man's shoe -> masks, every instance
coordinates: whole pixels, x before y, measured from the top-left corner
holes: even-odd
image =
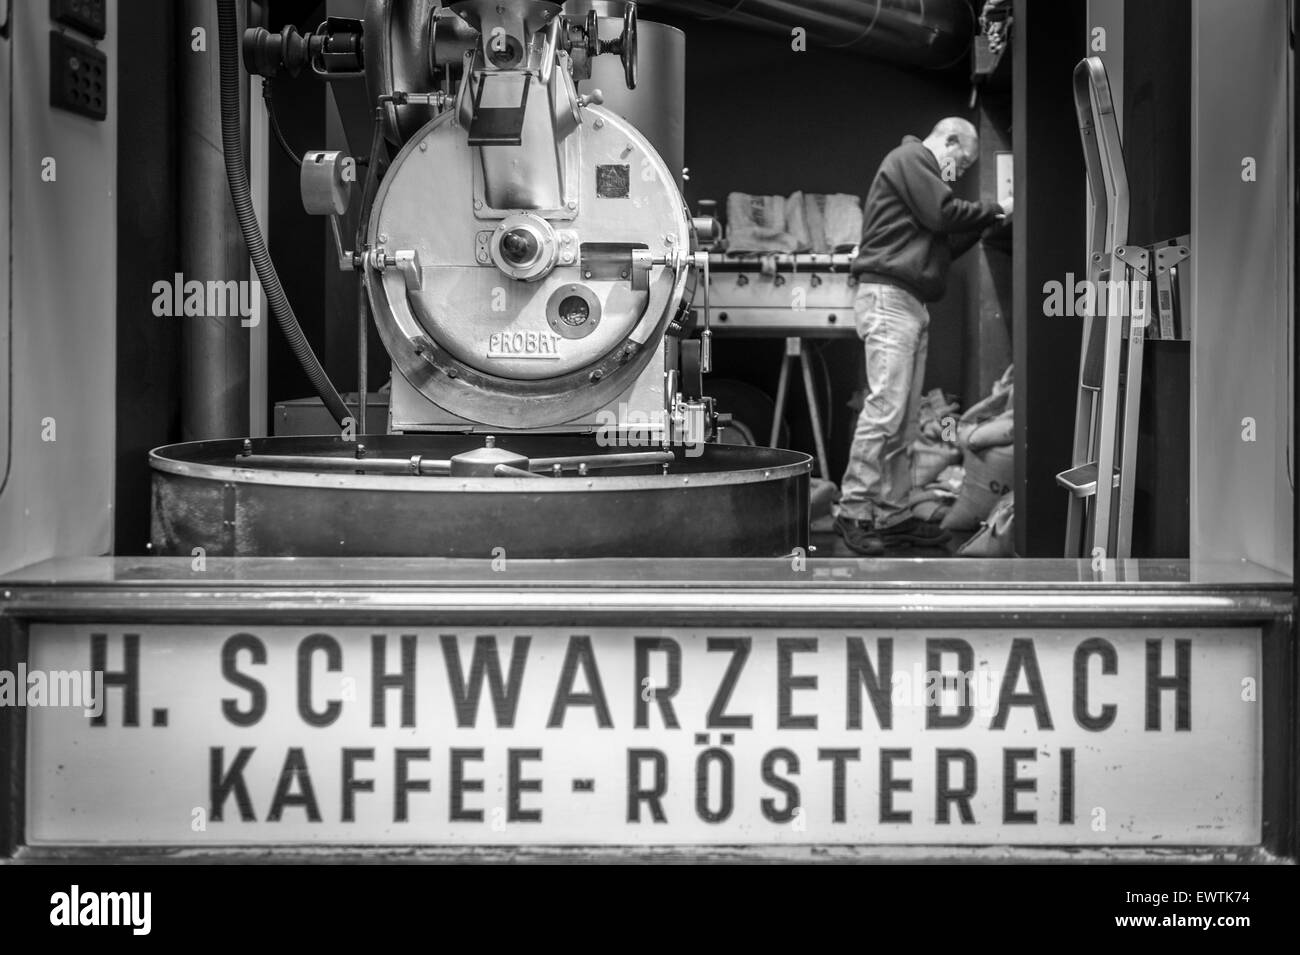
[[[886,548],[884,540],[869,522],[858,521],[841,516],[836,518],[834,525],[836,531],[842,538],[849,549],[863,556],[876,557],[883,556]]]
[[[880,529],[878,535],[883,541],[886,547],[895,546],[901,543],[926,546],[939,546],[951,540],[950,533],[935,524],[922,521],[914,516],[906,519],[898,524]]]

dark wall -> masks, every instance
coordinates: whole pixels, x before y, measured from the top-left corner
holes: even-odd
[[[686,159],[692,175],[686,191],[692,206],[699,197],[723,199],[731,190],[770,195],[795,191],[864,193],[879,162],[906,134],[925,135],[937,119],[953,114],[968,115],[969,88],[951,75],[904,70],[836,50],[811,47],[805,52],[793,52],[788,36],[766,34],[694,20],[674,20],[687,37],[687,88]]]
[[[687,38],[686,164],[691,171],[685,194],[692,209],[700,199],[716,199],[724,212],[727,193],[775,194],[844,192],[864,197],[880,160],[908,134],[924,136],[938,119],[954,114],[972,118],[965,66],[942,74],[900,69],[835,50],[811,47],[805,52],[792,51],[789,36],[761,33],[705,22],[656,15],[652,18],[682,28]],[[948,298],[932,307],[926,386],[962,395],[965,387],[965,290],[969,263],[962,261],[953,270]],[[829,453],[836,481],[846,464],[856,414],[845,405],[865,377],[861,348],[843,339],[820,348],[833,383]],[[780,340],[725,340],[715,348],[715,376],[748,380],[775,395],[783,345]],[[811,452],[813,446],[801,389],[796,376],[787,414],[794,448]],[[959,192],[969,198],[978,187],[978,170],[971,171],[959,185]]]
[[[117,32],[118,145],[117,296],[117,382],[115,508],[115,552],[124,555],[144,554],[150,535],[150,471],[147,454],[151,448],[180,440],[179,351],[182,319],[155,318],[152,312],[154,282],[171,278],[177,270],[176,87],[176,50],[173,3],[168,0],[134,0],[119,4]]]
[[[1054,475],[1070,466],[1079,366],[1081,322],[1044,315],[1044,284],[1085,270],[1085,175],[1072,92],[1072,71],[1086,52],[1086,3],[1082,0],[1059,0],[1049,3],[1015,0],[1013,125],[1016,184],[1013,249],[1013,348],[1015,359],[1016,476],[1015,485],[1017,554],[1024,557],[1060,557],[1064,553],[1067,500]]]
[[[1191,5],[1182,0],[1145,0],[1125,5],[1124,96],[1124,153],[1130,188],[1130,243],[1146,245],[1191,234]],[[1186,559],[1190,545],[1190,342],[1151,341],[1146,346],[1135,481],[1133,555],[1141,557]]]
[[[1014,216],[1011,224],[1004,224],[986,231],[983,240],[966,255],[966,338],[963,407],[967,407],[991,393],[993,384],[1001,377],[1012,360],[1011,347],[1012,294],[1011,289],[1011,238],[1014,226]],[[980,135],[981,161],[966,177],[974,179],[983,198],[997,198],[997,153],[1011,151],[1011,83],[999,84],[987,82],[980,89],[977,127]]]
[[[1130,188],[1130,241],[1139,246],[1191,233],[1191,5],[1184,0],[1143,0],[1125,5],[1124,86],[1124,153]]]

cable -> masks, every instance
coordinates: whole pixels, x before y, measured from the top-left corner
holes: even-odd
[[[285,154],[296,166],[301,167],[302,160],[299,154],[293,150],[282,131],[274,106],[271,82],[270,77],[263,77],[263,96],[271,129],[279,146]],[[357,165],[368,166],[369,161],[368,157],[354,157]]]
[[[239,62],[236,7],[235,0],[218,0],[220,64],[220,97],[223,149],[228,182],[235,211],[249,254],[270,306],[295,356],[336,423],[343,429],[350,414],[305,337],[280,282],[259,227],[252,203],[240,132],[241,114],[239,99]]]
[[[271,77],[264,77],[262,81],[262,93],[268,116],[270,126],[276,140],[284,153],[296,166],[301,167],[302,163],[301,157],[291,148],[279,124],[273,101]]]

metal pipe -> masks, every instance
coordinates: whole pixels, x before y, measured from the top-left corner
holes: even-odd
[[[415,466],[410,458],[347,457],[320,455],[280,455],[256,453],[237,455],[237,464],[244,467],[295,468],[299,467],[319,470],[370,471],[375,473],[414,474]],[[572,456],[531,459],[528,467],[534,471],[550,471],[557,467],[575,470],[584,465],[590,469],[628,468],[672,463],[676,458],[671,451],[602,454],[591,456]],[[448,474],[451,467],[451,461],[420,458],[418,462],[418,473],[422,475]]]
[[[494,475],[500,477],[510,477],[534,479],[544,479],[542,475],[508,465],[504,464],[498,464],[494,469]]]
[[[366,252],[365,236],[379,178],[386,169],[386,160],[383,153],[383,131],[384,107],[381,103],[375,110],[371,145],[367,161],[367,174],[364,182],[353,248],[358,255]],[[364,266],[357,276],[358,287],[357,308],[358,361],[358,410],[355,426],[357,435],[364,435],[367,429],[368,389],[368,334],[370,317],[366,276]]]
[[[249,261],[226,186],[219,98],[219,60],[214,51],[206,55],[180,56],[177,116],[179,120],[178,197],[183,213],[179,230],[178,281],[223,282],[233,280],[243,283],[249,280]],[[207,314],[182,318],[181,431],[185,441],[238,437],[247,433],[249,418],[249,337],[236,308],[235,314],[222,317]],[[182,49],[189,50],[193,28],[202,26],[214,43],[218,34],[217,9],[209,0],[183,0],[176,22]],[[249,81],[246,72],[240,71],[240,102],[248,101]],[[240,4],[241,27],[246,18]],[[246,119],[242,142],[247,142]]]
[[[418,464],[407,458],[377,458],[335,457],[320,455],[292,455],[246,454],[237,456],[236,462],[242,467],[264,467],[273,469],[290,468],[307,468],[322,471],[358,471],[400,475],[417,473],[421,476],[445,476],[450,473],[451,461],[419,459]]]
[[[605,454],[586,457],[571,456],[567,457],[535,458],[530,461],[529,468],[536,470],[550,470],[557,466],[561,467],[578,468],[584,464],[589,468],[601,469],[620,467],[633,467],[669,463],[675,460],[674,454],[668,450],[657,452],[636,452]]]
[[[840,48],[899,65],[941,70],[958,62],[968,51],[975,32],[975,16],[968,0],[640,0],[638,7],[648,16],[657,10],[790,35],[794,28],[805,28],[810,46]]]
[[[358,336],[358,378],[357,419],[355,425],[355,432],[358,438],[367,433],[368,395],[368,346],[369,312],[366,285],[363,278],[360,274],[357,278],[358,294],[357,332]]]

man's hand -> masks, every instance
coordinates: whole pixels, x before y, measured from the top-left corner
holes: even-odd
[[[1014,203],[1013,197],[1009,196],[1004,199],[998,201],[1003,210],[1004,217],[1009,218],[1012,216]]]

